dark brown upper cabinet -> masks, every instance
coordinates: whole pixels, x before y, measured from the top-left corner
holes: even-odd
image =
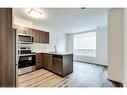
[[[34,42],[36,43],[40,43],[39,40],[39,34],[38,30],[34,30],[36,29],[32,30],[34,31]]]
[[[45,43],[49,43],[49,33],[48,32],[44,32],[44,37],[45,35],[44,39],[45,37],[44,42]]]
[[[25,28],[26,33],[25,31],[25,33],[28,35],[30,35],[34,36],[34,30],[31,28]]]
[[[43,43],[48,44],[49,42],[49,32],[46,32],[39,30],[34,29],[34,40],[35,38],[34,42],[37,43]]]
[[[49,44],[49,32],[46,32],[44,31],[31,28],[21,26],[17,25],[14,25],[14,29],[15,27],[18,31],[18,33],[29,35],[32,35],[34,38],[34,42],[37,43],[42,43]]]
[[[25,34],[26,34],[26,28],[22,26],[16,25],[14,25],[14,28],[17,29],[18,33]]]

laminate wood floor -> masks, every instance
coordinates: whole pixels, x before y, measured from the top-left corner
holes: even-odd
[[[114,86],[116,85],[111,82],[107,80],[107,69],[106,67],[93,64],[84,63],[78,62],[74,62],[74,69],[73,73],[63,78],[55,74],[44,69],[37,70],[33,72],[23,75],[19,76],[19,83],[18,87],[116,87]]]

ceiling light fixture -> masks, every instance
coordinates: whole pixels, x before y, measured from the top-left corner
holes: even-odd
[[[37,9],[31,8],[28,12],[29,15],[36,18],[39,18],[44,16],[44,13],[41,12]]]

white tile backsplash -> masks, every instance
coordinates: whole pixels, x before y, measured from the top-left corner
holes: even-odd
[[[38,43],[34,43],[31,48],[32,48],[32,51],[35,52],[41,52],[48,51],[47,48],[47,44]]]

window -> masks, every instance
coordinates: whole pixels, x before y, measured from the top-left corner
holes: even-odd
[[[86,33],[75,34],[74,37],[74,53],[75,55],[88,56],[92,56],[96,57],[96,32],[88,32]]]

